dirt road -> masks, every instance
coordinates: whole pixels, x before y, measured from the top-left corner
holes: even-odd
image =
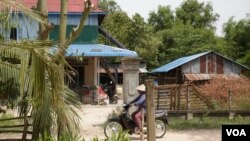
[[[106,117],[118,106],[116,105],[102,106],[84,105],[86,106],[82,106],[83,111],[81,114],[82,119],[81,124],[82,129],[81,130],[82,135],[86,140],[87,141],[91,141],[94,137],[98,137],[100,140],[104,140],[105,138],[102,125],[106,121]],[[221,139],[221,130],[219,129],[205,130],[206,129],[202,130],[185,130],[181,131],[177,130],[168,130],[165,136],[164,137],[160,139],[155,139],[158,141],[220,141]],[[132,135],[134,136],[130,136],[132,140],[140,140],[140,136],[138,135]],[[146,141],[146,136],[145,139]]]
[[[81,115],[82,120],[80,122],[81,131],[81,136],[85,138],[86,141],[92,141],[93,137],[98,137],[99,140],[102,141],[106,138],[105,137],[102,125],[106,120],[108,115],[120,105],[122,104],[118,102],[118,105],[106,105],[102,106],[98,105],[83,105],[81,110],[77,112]],[[221,133],[220,129],[215,129],[211,130],[185,130],[181,131],[177,130],[168,130],[164,137],[160,139],[156,139],[156,141],[221,141]],[[13,138],[21,138],[21,134],[0,134],[0,139]],[[134,135],[129,137],[134,141],[140,141],[140,136],[138,135]],[[147,140],[145,136],[145,141]]]

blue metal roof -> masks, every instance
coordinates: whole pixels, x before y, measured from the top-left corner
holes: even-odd
[[[162,66],[152,71],[152,73],[156,73],[167,72],[173,69],[186,63],[202,56],[207,54],[211,52],[210,50],[209,52],[205,52],[189,56],[180,58],[176,60]]]
[[[136,52],[125,49],[118,48],[100,44],[71,44],[67,50],[65,56],[70,57],[70,56],[75,57],[79,56],[96,57],[114,57],[131,56],[138,56]]]

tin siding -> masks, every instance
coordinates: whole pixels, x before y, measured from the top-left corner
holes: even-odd
[[[224,61],[224,74],[240,74],[242,69],[239,65],[234,63],[234,62],[226,60],[225,58]]]
[[[79,36],[73,43],[81,44],[86,43],[86,44],[97,43],[98,33],[98,16],[95,14],[91,14],[93,15],[89,15],[88,18],[85,23],[85,26]],[[49,21],[53,23],[55,25],[51,32],[50,33],[50,39],[57,40],[58,40],[59,36],[59,25],[60,19],[58,14],[50,14],[49,17]],[[79,24],[81,16],[80,14],[68,14],[67,27],[67,35],[71,32],[72,28]]]
[[[32,19],[28,18],[24,16],[19,16],[19,19],[20,23],[19,21],[20,26],[18,28],[18,32],[17,30],[18,39],[27,39],[34,40],[38,38],[38,33],[37,35],[39,28],[39,26],[37,22],[36,22]]]
[[[234,62],[220,56],[214,53],[209,53],[209,54],[202,56],[199,58],[189,62],[181,66],[183,74],[198,74],[200,73],[204,74],[220,74],[235,75],[240,75],[243,68],[239,65]]]
[[[186,64],[182,66],[181,69],[184,74],[189,74],[190,72],[189,67],[190,66]]]
[[[207,55],[207,59],[208,63],[207,61],[208,68],[207,66],[208,70],[208,72],[206,73],[211,74],[215,73],[215,66],[216,64],[215,59],[215,55],[211,53]]]
[[[188,64],[184,64],[182,67],[182,72],[186,74],[190,74],[189,73],[193,74],[200,73],[200,59],[196,59],[192,61],[187,63]]]
[[[217,64],[216,62],[217,66],[217,74],[224,74],[224,65],[223,58],[217,55],[216,58],[216,60]]]
[[[88,26],[85,26],[79,36],[79,37],[76,38],[73,43],[78,44],[89,44],[96,43],[98,42],[97,38],[98,40],[98,26],[92,26],[86,25]],[[55,40],[53,41],[58,41],[59,39],[59,25],[55,25],[53,29],[50,33],[50,39]],[[71,33],[72,28],[76,27],[74,26],[76,25],[68,25],[67,28],[67,33],[65,34],[69,35],[70,31]]]
[[[192,66],[191,69],[192,73],[200,73],[200,59],[196,59],[192,61],[191,66]]]
[[[15,26],[17,30],[17,40],[27,39],[32,40],[37,39],[38,35],[37,34],[38,30],[39,26],[38,28],[38,23],[36,22],[32,19],[24,16],[20,14],[19,14],[17,18],[18,22],[19,23]],[[1,28],[4,30],[1,30],[1,34],[2,34],[5,40],[10,40],[10,31],[6,30],[5,31],[3,27],[0,27]],[[11,22],[15,22],[13,19]]]
[[[200,59],[200,73],[206,73],[206,67],[207,69],[206,64],[206,56],[201,56]]]
[[[1,28],[0,32],[1,30],[1,35],[3,36],[4,40],[9,40],[10,35],[10,31],[5,30],[4,26],[1,25],[0,29]]]
[[[39,26],[37,22],[32,19],[26,17],[21,15],[19,15],[19,24],[17,28],[17,39],[19,40],[24,39],[28,39],[32,40],[37,39],[38,35]],[[88,30],[90,26],[91,30],[90,28],[91,31],[94,30],[94,32],[90,32],[93,34],[93,38],[92,36],[89,36],[89,38],[92,38],[87,40],[91,40],[91,42],[96,42],[97,35],[98,33],[97,29],[98,21],[97,15],[90,15],[88,18],[88,19],[85,24],[86,25],[88,25],[88,27],[84,28],[84,30]],[[77,25],[79,22],[80,15],[70,15],[68,18],[68,25]],[[55,25],[59,25],[60,19],[59,20],[59,15],[50,15],[49,17],[49,21]],[[4,38],[8,40],[9,40],[10,33],[9,31],[5,31]],[[58,36],[57,34],[56,36]]]

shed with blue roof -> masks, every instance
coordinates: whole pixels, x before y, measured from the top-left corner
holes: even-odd
[[[233,76],[238,78],[240,74],[244,73],[249,72],[249,68],[240,64],[236,63],[236,62],[225,57],[213,51],[209,51],[207,52],[200,53],[193,55],[180,58],[153,70],[151,73],[159,75],[158,76],[158,83],[163,84],[177,84],[184,83],[186,80],[191,81],[201,81],[208,80],[212,77],[214,76],[225,77],[229,77]]]

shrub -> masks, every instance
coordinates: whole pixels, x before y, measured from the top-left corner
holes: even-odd
[[[105,139],[105,141],[131,141],[129,137],[128,136],[128,132],[126,131],[120,131],[117,133],[113,133],[111,137],[112,138]]]
[[[229,91],[230,91],[232,98],[232,108],[235,109],[250,109],[250,79],[248,78],[231,78],[227,77],[229,78],[214,78],[210,80],[207,84],[201,86],[200,85],[198,89],[208,97],[215,103],[215,107],[219,108],[218,109],[222,108],[226,108],[228,107],[229,97],[228,98]]]
[[[123,108],[119,106],[120,107],[115,107],[117,108],[110,113],[109,114],[107,118],[108,119],[113,118],[111,117],[115,117],[119,115],[120,115],[123,110]]]

